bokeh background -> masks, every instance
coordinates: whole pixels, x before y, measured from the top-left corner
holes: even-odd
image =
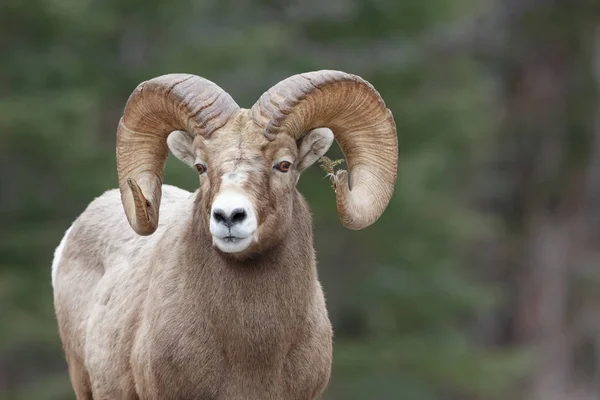
[[[247,108],[270,86],[292,74],[319,69],[337,69],[361,75],[378,89],[397,120],[400,158],[397,187],[389,208],[375,225],[355,233],[339,225],[332,189],[318,166],[304,174],[299,186],[313,208],[319,268],[336,334],[333,375],[324,399],[486,400],[503,399],[552,400],[600,400],[600,0],[588,0],[217,0],[0,0],[0,400],[73,400],[53,312],[50,271],[53,250],[70,224],[93,198],[116,186],[115,129],[128,95],[143,80],[170,72],[195,73],[216,82]],[[198,185],[195,173],[170,156],[164,181],[192,190]],[[340,149],[332,149],[328,155],[337,159]]]

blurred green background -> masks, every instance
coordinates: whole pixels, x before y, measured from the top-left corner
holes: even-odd
[[[0,0],[0,400],[73,399],[53,312],[50,272],[52,254],[66,229],[92,199],[116,185],[115,130],[128,95],[144,79],[171,72],[193,73],[213,80],[247,108],[267,89],[287,76],[316,69],[337,69],[363,76],[377,88],[396,117],[400,158],[396,191],[388,210],[374,226],[359,232],[345,230],[338,221],[333,192],[317,166],[304,174],[299,186],[313,210],[319,268],[335,333],[333,377],[323,399],[477,400],[481,399],[582,400],[600,399],[600,106],[600,1],[594,0],[278,0],[27,0]],[[197,187],[197,174],[170,156],[164,181],[192,190]],[[336,147],[328,155],[340,156]]]

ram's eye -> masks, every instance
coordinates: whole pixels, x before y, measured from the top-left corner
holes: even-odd
[[[288,172],[292,164],[292,163],[287,161],[283,161],[277,164],[276,164],[274,168],[280,171],[285,173]]]
[[[206,172],[207,170],[207,166],[201,163],[197,163],[196,165],[195,163],[195,167],[200,175]]]

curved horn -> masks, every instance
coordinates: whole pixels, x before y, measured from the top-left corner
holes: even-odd
[[[292,76],[278,83],[262,95],[252,108],[252,115],[255,121],[265,129],[265,136],[272,141],[277,134],[284,132],[293,135],[297,140],[313,128],[326,127],[331,129],[346,158],[350,174],[350,188],[346,171],[338,170],[335,176],[337,209],[342,223],[345,227],[355,230],[362,229],[374,223],[386,209],[393,193],[396,179],[398,156],[396,126],[391,112],[373,86],[358,76],[338,71],[321,70]]]
[[[194,75],[184,74],[168,74],[140,83],[129,97],[117,129],[117,165],[122,204],[131,227],[140,235],[150,235],[155,231],[158,225],[164,167],[168,156],[167,138],[170,133],[176,130],[184,130],[195,135],[209,135],[215,130],[226,124],[239,107],[225,91],[211,81]]]

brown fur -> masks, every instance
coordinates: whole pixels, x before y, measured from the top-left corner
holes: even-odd
[[[272,169],[273,162],[283,155],[300,166],[298,146],[292,137],[281,135],[269,142],[244,112],[236,122],[206,138],[196,136],[192,150],[208,167],[208,172],[200,177],[200,189],[193,194],[164,184],[158,229],[152,236],[139,236],[128,226],[118,190],[109,191],[93,201],[74,223],[63,251],[54,284],[56,313],[73,386],[78,399],[111,400],[132,399],[273,400],[309,400],[317,398],[326,386],[330,375],[332,351],[332,331],[316,269],[310,210],[295,186],[300,170],[295,168],[285,175]],[[211,203],[220,189],[220,176],[240,170],[249,175],[242,189],[254,202],[258,216],[258,240],[241,254],[226,254],[214,249],[208,227]]]

